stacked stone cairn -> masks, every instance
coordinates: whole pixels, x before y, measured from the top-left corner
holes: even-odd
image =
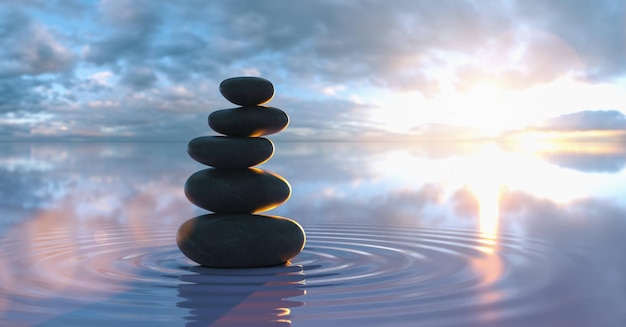
[[[235,77],[223,81],[220,85],[220,93],[229,101],[242,107],[214,111],[207,117],[210,128],[225,136],[204,136],[193,139],[188,144],[188,153],[192,159],[211,167],[192,174],[185,183],[185,196],[194,204],[213,213],[202,215],[186,221],[179,228],[176,239],[178,247],[187,257],[203,266],[218,268],[241,268],[271,266],[284,264],[303,250],[306,238],[302,227],[295,221],[282,217],[257,214],[276,207],[287,201],[291,194],[291,188],[287,181],[279,175],[253,167],[264,163],[274,155],[274,144],[263,136],[279,132],[286,128],[289,122],[287,114],[280,109],[263,105],[274,97],[274,86],[266,79],[255,77]]]

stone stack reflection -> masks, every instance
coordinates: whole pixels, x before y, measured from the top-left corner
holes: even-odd
[[[208,122],[211,129],[225,136],[203,136],[191,140],[188,145],[188,153],[194,160],[211,167],[192,174],[185,183],[185,194],[192,203],[213,213],[192,218],[181,225],[177,234],[177,245],[187,257],[203,266],[225,268],[261,267],[283,264],[298,254],[304,246],[305,236],[303,229],[297,222],[287,218],[257,214],[276,207],[287,201],[291,194],[291,186],[279,175],[252,167],[268,161],[274,153],[274,144],[263,136],[280,132],[288,126],[289,118],[285,112],[277,108],[262,106],[273,98],[274,88],[271,82],[259,77],[237,77],[224,80],[220,85],[220,92],[226,99],[241,107],[214,111],[209,115]]]

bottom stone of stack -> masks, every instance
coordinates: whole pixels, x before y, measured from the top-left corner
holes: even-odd
[[[298,223],[290,219],[274,216],[247,214],[206,214],[188,220],[181,225],[178,231],[176,240],[179,248],[188,258],[203,266],[218,268],[247,268],[279,265],[285,263],[302,251],[306,240],[305,232]]]

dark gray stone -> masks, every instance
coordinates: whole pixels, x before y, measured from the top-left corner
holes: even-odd
[[[243,106],[253,106],[269,102],[274,97],[274,88],[272,83],[265,79],[258,77],[234,77],[222,81],[219,86],[220,92],[227,100],[235,104]]]
[[[193,173],[185,183],[185,195],[192,203],[204,209],[217,213],[256,213],[266,211],[276,207],[288,200],[291,194],[291,188],[285,179],[278,175],[255,168],[226,169],[222,168],[210,168]]]
[[[281,131],[287,127],[289,123],[289,118],[287,114],[280,109],[272,107],[254,106],[245,106],[238,108],[218,110],[211,113],[208,118],[208,125],[216,132],[230,136],[237,136],[241,137],[258,136],[273,134]]]
[[[270,159],[274,152],[274,145],[270,140],[260,137],[235,137],[213,136],[204,136],[193,139],[189,142],[187,151],[191,158],[203,164],[214,167],[221,168],[244,168],[260,164]]]
[[[181,225],[178,231],[176,239],[178,247],[188,258],[204,266],[218,268],[247,268],[279,265],[285,263],[302,251],[306,240],[305,234],[301,226],[293,220],[281,217],[273,216],[242,214],[227,215],[223,214],[207,214],[190,219]]]

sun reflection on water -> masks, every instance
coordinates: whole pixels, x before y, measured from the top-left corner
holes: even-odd
[[[599,131],[591,130],[590,131],[562,132],[528,131],[519,134],[511,138],[517,149],[532,155],[536,155],[540,156],[546,153],[572,153],[570,152],[583,153],[589,155],[603,155],[623,153],[625,149],[621,141],[626,133],[625,131]]]
[[[417,321],[426,314],[445,315],[465,325],[512,325],[506,322],[536,322],[534,314],[544,314],[546,325],[563,325],[563,319],[614,316],[624,298],[614,286],[626,264],[618,250],[624,248],[623,231],[626,149],[622,143],[544,143],[528,140],[525,150],[506,142],[481,143],[419,142],[407,144],[283,144],[277,158],[264,167],[281,172],[295,187],[294,198],[274,213],[299,220],[316,239],[291,268],[283,267],[271,274],[233,276],[231,271],[213,271],[212,275],[199,272],[177,250],[172,235],[183,220],[200,213],[183,197],[182,183],[197,167],[179,152],[181,145],[79,145],[69,148],[67,159],[55,158],[67,145],[17,146],[0,164],[4,187],[3,218],[0,229],[0,320],[59,326],[83,326],[86,318],[100,319],[101,315],[145,321],[146,311],[156,320],[202,325],[217,321],[227,323],[279,325],[324,323],[341,319],[357,325],[381,312],[393,322]],[[563,233],[574,236],[576,243],[560,242]],[[435,298],[424,296],[425,289],[435,291]],[[414,303],[424,304],[425,311],[416,310]],[[589,281],[593,281],[594,294],[589,296]]]
[[[469,176],[469,187],[476,197],[478,204],[478,220],[479,242],[483,245],[478,248],[485,255],[473,257],[468,261],[480,280],[480,284],[483,289],[478,298],[479,303],[485,306],[499,302],[504,296],[502,292],[492,286],[501,279],[504,268],[504,264],[498,252],[499,248],[499,242],[498,238],[500,222],[500,193],[502,182],[502,175],[506,166],[500,149],[494,144],[490,143],[484,145],[481,151],[476,155],[472,170],[473,174]],[[486,319],[494,319],[495,312],[484,310],[487,314]]]
[[[484,251],[492,253],[497,245],[497,240],[499,225],[499,220],[500,190],[502,181],[501,170],[505,167],[500,150],[495,144],[489,143],[484,145],[483,149],[477,154],[473,165],[471,169],[472,173],[469,177],[469,187],[476,197],[478,202],[478,226],[481,237],[481,243],[485,244]]]

